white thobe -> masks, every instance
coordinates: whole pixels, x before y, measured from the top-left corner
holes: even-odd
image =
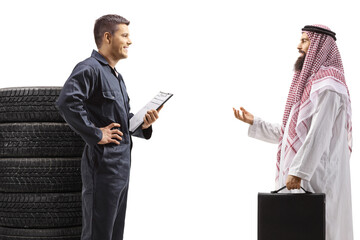
[[[349,161],[350,157],[350,151],[348,145],[348,138],[346,114],[346,102],[343,96],[331,90],[326,90],[319,95],[319,100],[311,120],[311,125],[305,140],[295,156],[289,168],[289,175],[300,177],[302,180],[302,186],[309,191],[326,194],[326,240],[353,240],[352,213],[351,200],[350,167]],[[278,144],[281,131],[281,125],[266,122],[255,116],[254,123],[249,128],[249,136],[264,141]],[[279,181],[276,188],[285,186],[286,176],[281,175],[284,169],[283,153],[286,151],[282,151],[280,162],[280,172]],[[289,120],[284,133],[283,141],[286,141],[290,121]],[[283,142],[282,146],[287,145]]]

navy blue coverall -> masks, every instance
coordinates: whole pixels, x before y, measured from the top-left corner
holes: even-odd
[[[130,113],[129,99],[124,82],[120,74],[117,75],[116,69],[111,68],[103,56],[94,50],[91,57],[77,64],[69,78],[64,85],[56,104],[61,114],[71,128],[81,136],[86,143],[82,157],[81,172],[83,185],[82,190],[82,211],[83,215],[82,226],[82,240],[123,240],[123,235],[129,179],[132,143],[131,135],[147,139],[151,138],[152,128],[142,130],[141,127],[133,133],[129,132],[129,120],[134,115]],[[121,125],[119,130],[124,134],[119,146],[113,143],[103,145],[97,144],[102,138],[102,131],[98,129],[115,122]]]

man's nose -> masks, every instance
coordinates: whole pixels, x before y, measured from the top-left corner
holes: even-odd
[[[301,50],[302,48],[302,46],[300,42],[299,45],[297,47],[298,50]]]

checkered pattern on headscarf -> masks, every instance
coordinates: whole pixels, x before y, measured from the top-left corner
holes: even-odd
[[[284,176],[288,174],[289,168],[294,157],[304,141],[311,124],[310,120],[318,97],[319,89],[331,89],[347,96],[348,102],[347,112],[348,118],[348,139],[350,152],[352,145],[352,137],[350,97],[345,80],[343,67],[339,51],[335,41],[332,37],[324,34],[307,31],[306,32],[310,40],[310,45],[301,71],[295,72],[288,96],[284,113],[281,132],[282,132],[279,142],[277,157],[277,171],[276,180],[278,180],[280,173],[280,163],[281,155],[284,154],[285,168],[282,174]],[[284,133],[285,128],[288,121],[290,121],[288,131],[287,140],[283,141]],[[315,26],[330,30],[328,27],[321,25],[311,25]],[[283,142],[285,144],[284,153],[281,152]],[[316,93],[311,89],[317,89]]]

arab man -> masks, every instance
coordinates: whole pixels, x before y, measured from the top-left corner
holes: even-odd
[[[281,125],[269,123],[253,115],[241,107],[240,110],[234,109],[235,118],[250,124],[248,136],[268,142],[279,144],[276,167],[276,187],[279,188],[286,185],[289,190],[298,189],[302,186],[309,191],[326,194],[326,240],[353,240],[350,174],[350,166],[349,161],[352,149],[352,136],[351,107],[349,93],[345,80],[343,65],[336,42],[336,34],[327,27],[322,25],[307,25],[302,30],[301,40],[298,49],[301,55],[295,65],[295,72],[288,96]]]

